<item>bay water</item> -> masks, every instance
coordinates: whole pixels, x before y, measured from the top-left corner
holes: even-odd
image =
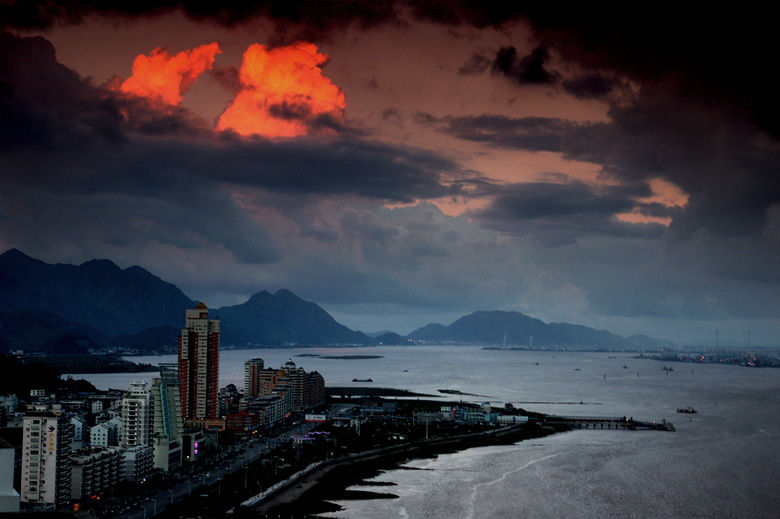
[[[675,424],[677,432],[647,431],[577,430],[508,446],[475,448],[431,459],[409,461],[404,467],[381,474],[376,480],[393,486],[354,488],[392,493],[399,498],[337,502],[345,509],[324,517],[375,518],[610,517],[688,517],[761,518],[780,517],[780,370],[711,364],[664,363],[625,353],[548,352],[487,350],[469,346],[411,346],[403,347],[224,350],[220,356],[220,385],[243,387],[243,364],[248,358],[263,357],[266,367],[279,367],[289,359],[307,371],[320,371],[329,387],[365,385],[405,389],[442,398],[447,401],[507,403],[533,411],[554,414],[584,416],[627,416],[646,421],[667,419]],[[127,389],[131,381],[151,380],[155,373],[71,375],[91,382],[101,389]],[[134,362],[176,362],[175,356],[130,357]],[[694,406],[697,414],[677,414],[677,407]],[[440,389],[464,393],[457,395],[439,393]],[[353,378],[374,381],[354,383]],[[360,359],[356,355],[380,357]]]

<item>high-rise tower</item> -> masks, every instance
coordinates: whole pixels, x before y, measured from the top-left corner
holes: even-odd
[[[247,396],[256,396],[260,394],[260,378],[261,374],[264,369],[264,362],[262,358],[256,358],[254,359],[250,359],[245,362],[244,387],[244,394]]]
[[[48,411],[33,411],[27,413],[23,418],[22,472],[20,493],[22,502],[45,506],[60,504],[70,497],[71,483],[71,453],[70,446],[73,426],[65,416]]]
[[[220,320],[208,318],[208,308],[201,301],[194,310],[187,310],[185,327],[179,339],[178,360],[180,384],[179,389],[183,420],[219,418],[218,389]]]

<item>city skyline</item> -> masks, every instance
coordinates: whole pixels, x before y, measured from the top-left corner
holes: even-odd
[[[743,13],[671,18],[652,12],[640,24],[594,12],[557,14],[514,6],[478,7],[470,2],[310,3],[230,3],[198,10],[184,2],[101,9],[98,2],[8,2],[0,11],[0,135],[0,176],[0,250],[15,247],[47,262],[79,263],[94,258],[108,258],[124,268],[138,264],[214,308],[241,303],[260,290],[286,289],[319,305],[352,330],[409,332],[432,322],[447,324],[476,310],[514,310],[547,322],[570,322],[625,335],[641,333],[681,343],[711,339],[774,345],[779,331],[780,196],[777,111],[765,73],[772,36],[767,23]]]

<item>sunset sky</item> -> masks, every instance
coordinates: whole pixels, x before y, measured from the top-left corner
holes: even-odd
[[[12,247],[50,263],[80,263],[93,258],[109,258],[124,268],[138,264],[211,307],[241,303],[256,291],[285,288],[319,305],[352,329],[406,333],[431,322],[446,324],[476,310],[516,310],[548,322],[567,321],[627,335],[644,334],[683,343],[713,341],[717,330],[722,342],[780,345],[780,121],[772,71],[776,44],[768,17],[730,12],[671,18],[667,11],[644,13],[641,20],[604,13],[523,7],[522,3],[433,0],[382,2],[360,0],[192,2],[129,2],[1,0],[0,19],[0,253]]]

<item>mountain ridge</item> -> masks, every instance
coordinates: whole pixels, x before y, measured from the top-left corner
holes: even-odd
[[[93,259],[79,265],[49,264],[26,255],[17,249],[11,249],[0,255],[0,346],[5,349],[48,350],[59,348],[70,350],[89,348],[131,350],[148,353],[173,352],[184,321],[185,310],[198,305],[174,285],[137,266],[122,269],[109,259]],[[279,289],[273,294],[265,290],[258,291],[242,304],[210,308],[210,315],[221,319],[222,343],[225,347],[261,347],[443,343],[498,345],[519,345],[589,349],[660,349],[668,344],[649,337],[624,338],[606,331],[565,323],[546,323],[518,312],[486,310],[463,316],[447,326],[432,322],[404,337],[392,332],[386,332],[374,338],[340,324],[316,303],[305,301],[287,289]]]

